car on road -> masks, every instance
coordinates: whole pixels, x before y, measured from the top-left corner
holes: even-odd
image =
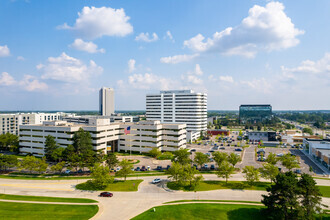
[[[101,197],[113,197],[113,193],[107,192],[103,192],[98,195]]]
[[[161,182],[161,179],[159,178],[157,178],[153,180],[152,183],[152,184],[156,184]]]
[[[242,151],[242,149],[238,148],[236,148],[235,151]]]

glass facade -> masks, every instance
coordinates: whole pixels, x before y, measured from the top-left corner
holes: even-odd
[[[241,105],[239,109],[239,116],[240,122],[244,122],[248,121],[253,122],[263,121],[265,119],[269,119],[272,115],[272,106],[270,105]]]

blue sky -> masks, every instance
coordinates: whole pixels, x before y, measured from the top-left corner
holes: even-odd
[[[208,110],[236,110],[240,104],[272,103],[273,109],[284,110],[330,109],[329,95],[330,91],[330,1],[325,0],[313,1],[302,0],[274,2],[270,1],[244,0],[228,1],[209,0],[205,1],[179,0],[155,1],[151,0],[137,1],[37,0],[1,0],[0,8],[0,110],[98,110],[98,89],[103,86],[115,88],[116,110],[126,110],[145,109],[145,94],[168,89],[192,89],[198,92],[208,92]]]

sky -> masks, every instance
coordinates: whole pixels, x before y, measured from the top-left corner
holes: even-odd
[[[161,90],[186,89],[208,93],[208,110],[237,110],[240,104],[271,104],[274,110],[330,110],[330,1],[324,0],[313,1],[307,0],[272,1],[260,0],[168,0],[164,1],[112,0],[0,0],[0,110],[22,111],[76,110],[98,110],[98,92],[101,86],[115,88],[115,110],[145,110],[145,94],[156,93]]]

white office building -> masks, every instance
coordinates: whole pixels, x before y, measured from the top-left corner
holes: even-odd
[[[64,121],[60,121],[44,122],[43,124],[35,125],[24,125],[20,126],[19,143],[21,154],[28,154],[30,153],[36,156],[44,156],[45,141],[47,136],[50,135],[54,137],[59,146],[65,148],[69,145],[73,145],[73,135],[81,128],[91,134],[93,147],[94,150],[102,151],[106,153],[118,151],[122,150],[126,151],[133,150],[131,151],[147,152],[156,146],[159,150],[168,151],[174,151],[180,148],[186,148],[186,132],[184,124],[176,124],[172,125],[168,124],[164,125],[156,121],[145,121],[137,123],[110,123],[110,119],[93,117],[89,119],[87,124],[80,124]],[[131,128],[131,133],[126,135],[124,131],[129,125]]]
[[[34,124],[41,124],[45,121],[49,121],[60,120],[65,116],[69,115],[71,114],[60,112],[56,112],[58,113],[24,113],[4,114],[0,114],[0,134],[10,133],[13,134],[18,135],[19,131],[19,126],[21,125]]]
[[[207,131],[207,93],[196,93],[191,90],[171,90],[169,91],[161,91],[157,94],[148,94],[146,97],[146,116],[147,120],[158,120],[163,123],[182,123],[186,124],[187,134],[187,140],[191,140],[192,137],[196,138],[201,131]]]
[[[103,116],[110,116],[113,114],[114,114],[115,109],[114,96],[114,89],[104,87],[100,89],[99,94],[99,106],[100,114]]]

